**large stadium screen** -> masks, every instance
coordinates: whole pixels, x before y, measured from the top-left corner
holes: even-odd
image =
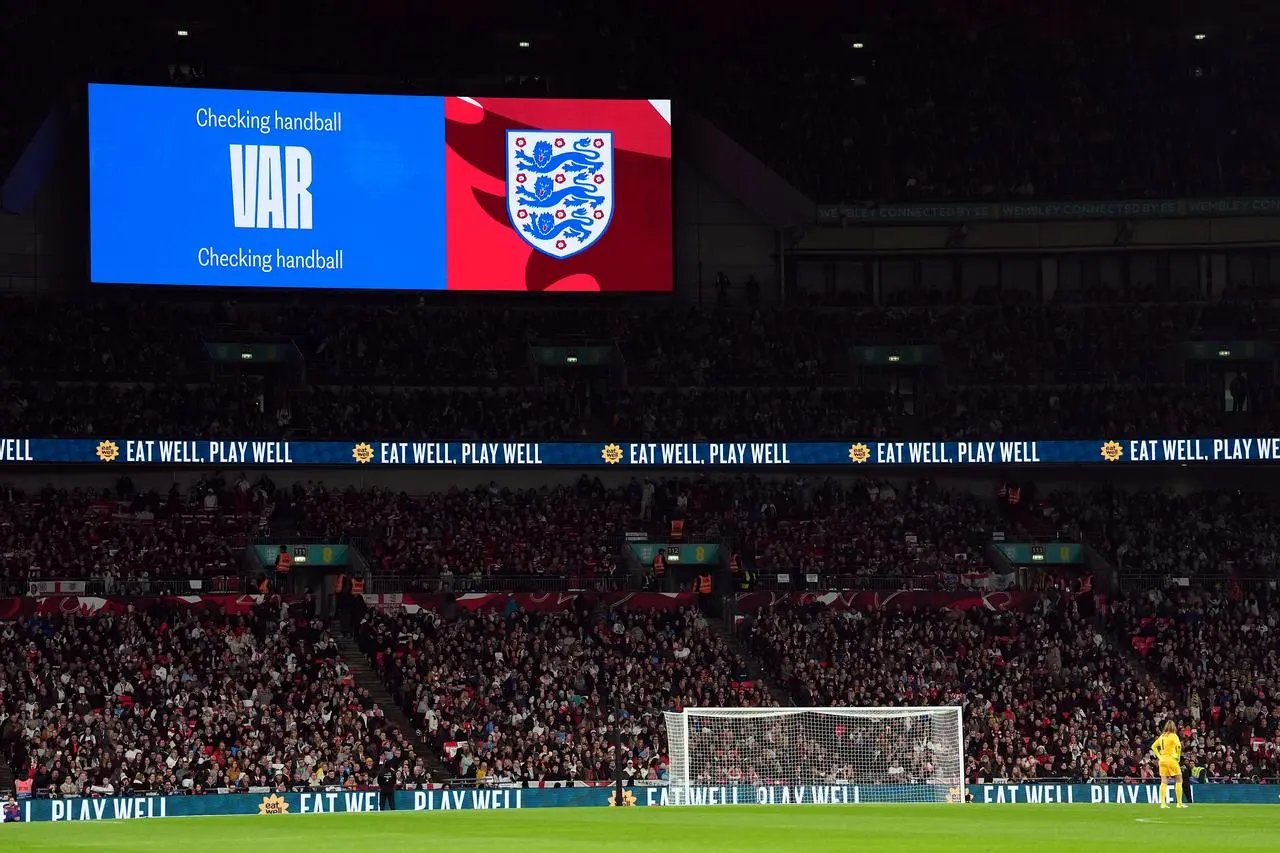
[[[671,102],[651,100],[563,100],[328,94],[95,85],[89,87],[90,278],[94,283],[169,285],[362,289],[575,292],[670,291],[672,286]]]

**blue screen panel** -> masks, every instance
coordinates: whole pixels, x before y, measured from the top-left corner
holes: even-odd
[[[446,290],[444,99],[415,96],[378,96],[138,87],[94,84],[89,90],[91,280],[100,283],[170,284],[309,288]]]

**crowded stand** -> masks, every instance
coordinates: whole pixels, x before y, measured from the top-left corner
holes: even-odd
[[[1086,538],[1113,564],[1122,577],[1138,576],[1222,581],[1231,575],[1245,580],[1280,577],[1280,531],[1277,527],[1277,498],[1268,492],[1222,489],[1177,493],[1165,490],[1130,491],[1110,488],[1076,492],[1057,492],[1047,496],[1037,512],[1067,538]]]
[[[665,779],[666,746],[662,728],[664,711],[685,706],[776,705],[764,686],[751,680],[747,663],[710,625],[699,610],[690,608],[665,611],[608,610],[601,604],[585,604],[565,613],[526,613],[513,609],[458,613],[450,621],[433,614],[368,614],[357,630],[358,641],[410,718],[421,727],[455,776],[492,784],[519,782],[606,782],[614,778],[613,727],[619,726],[629,781]]]
[[[413,747],[354,682],[326,628],[295,607],[267,603],[240,617],[180,605],[84,615],[38,616],[1,625],[0,740],[16,777],[33,780],[35,790],[65,796],[107,796],[146,792],[181,794],[335,786],[366,787],[385,762],[393,758],[412,767]]]
[[[1239,431],[1212,390],[1175,385],[983,385],[917,388],[903,393],[871,387],[683,388],[640,387],[602,393],[583,385],[555,381],[535,387],[381,389],[317,385],[296,391],[273,410],[255,384],[229,380],[220,383],[171,386],[96,384],[0,386],[0,426],[5,435],[31,437],[270,438],[428,440],[432,439],[553,441],[692,440],[769,441],[875,439],[989,440],[1233,434]],[[1251,391],[1254,425],[1272,422],[1271,388]],[[1152,403],[1158,395],[1171,402],[1158,407]]]
[[[1023,505],[917,478],[871,478],[885,468],[851,451],[842,475],[673,477],[654,470],[533,487],[535,468],[479,487],[441,487],[406,466],[389,472],[342,446],[343,487],[223,470],[166,490],[77,488],[76,472],[52,469],[45,489],[0,488],[0,589],[16,603],[0,626],[0,767],[41,793],[71,797],[372,787],[388,767],[399,785],[604,783],[614,778],[618,740],[628,781],[667,780],[663,712],[687,707],[964,705],[966,781],[1151,780],[1150,742],[1165,720],[1178,721],[1188,762],[1221,783],[1280,778],[1280,661],[1276,649],[1280,506],[1274,496],[1231,489],[1180,493],[1113,488],[1056,492]],[[1260,436],[1280,431],[1272,373],[1235,358],[1205,365],[1179,353],[1185,343],[1270,342],[1280,336],[1280,279],[1235,281],[1236,248],[1201,253],[1200,286],[1168,282],[1171,249],[1127,246],[1118,235],[1057,248],[1091,258],[1124,248],[1123,287],[1086,262],[1068,277],[1035,272],[1035,291],[982,279],[959,239],[929,275],[907,255],[797,261],[778,231],[779,292],[697,265],[711,300],[547,301],[364,294],[358,298],[3,295],[0,346],[0,437],[10,438],[571,441],[809,441],[854,442]],[[1280,195],[1272,158],[1274,111],[1258,108],[1280,83],[1255,28],[1156,34],[1141,11],[1056,2],[1036,16],[1009,0],[952,0],[941,7],[870,1],[848,33],[816,14],[763,38],[720,10],[636,11],[634,22],[567,0],[554,16],[607,59],[584,75],[572,50],[547,58],[537,80],[505,79],[565,96],[659,93],[693,105],[816,203],[860,206]],[[1008,602],[946,611],[963,577],[989,579],[995,535],[1089,544],[1108,583],[1059,585],[1051,567],[1018,566]],[[288,571],[253,564],[253,544],[286,542],[345,543],[359,558],[296,599],[286,594]],[[798,591],[939,592],[937,610],[845,610],[805,604]],[[724,547],[713,590],[653,558],[638,555],[669,538]],[[463,608],[461,596],[553,590],[577,596],[566,611]],[[425,50],[405,32],[369,47],[384,68],[428,53],[461,64],[472,40]],[[167,72],[219,87],[236,50],[266,56],[262,24],[205,69]],[[931,777],[931,756],[898,739],[880,757],[910,782]],[[340,652],[338,632],[349,633],[396,707],[381,707]],[[690,592],[669,610],[633,609],[598,595]],[[235,612],[160,597],[236,592]],[[792,267],[821,263],[825,294],[806,293]],[[0,116],[41,100],[19,86],[0,93]],[[697,771],[699,782],[739,781],[744,768],[722,764]],[[18,131],[0,125],[0,166],[19,154]],[[759,593],[770,604],[738,615],[732,593]],[[25,603],[55,597],[75,611],[56,615]],[[910,364],[871,348],[919,348]],[[130,461],[95,452],[95,458],[124,475]],[[803,768],[816,779],[845,778],[839,768]],[[538,360],[537,347],[564,349],[573,358]],[[400,90],[449,87],[401,77]],[[347,59],[357,68],[365,48],[355,36]],[[1023,236],[1028,265],[1043,245]],[[600,351],[579,366],[574,348]],[[255,362],[254,345],[279,348]]]
[[[213,329],[222,315],[218,303],[166,303],[140,312],[135,301],[119,299],[78,299],[7,295],[0,300],[0,308],[6,316],[23,319],[9,325],[0,343],[0,379],[11,381],[52,381],[167,382],[188,380],[197,375],[204,355],[198,347],[203,331]]]
[[[229,484],[217,477],[203,480],[184,493],[174,486],[167,495],[133,490],[126,476],[115,493],[47,488],[31,495],[6,486],[0,493],[0,586],[12,593],[25,591],[30,581],[95,580],[97,592],[128,594],[239,587],[241,551],[271,502],[268,495],[269,481],[262,477],[253,484],[242,474]]]
[[[1190,380],[1171,358],[1179,341],[1265,338],[1280,322],[1269,303],[1168,303],[1146,306],[1135,316],[1109,305],[959,306],[841,310],[798,308],[764,314],[758,311],[483,310],[369,305],[328,309],[279,306],[205,305],[204,321],[193,303],[160,304],[144,314],[157,329],[184,324],[192,334],[166,337],[138,327],[137,312],[120,312],[112,302],[34,302],[69,319],[65,325],[20,324],[0,346],[0,431],[19,436],[134,435],[152,437],[466,438],[509,439],[793,440],[830,438],[1029,439],[1195,434],[1214,435],[1233,429],[1221,394]],[[210,364],[198,341],[231,337],[242,314],[257,320],[252,336],[293,341],[306,364],[308,384],[284,387],[246,373],[210,381]],[[624,354],[628,380],[606,382],[561,371],[536,373],[529,368],[529,343],[571,328],[592,329]],[[926,368],[901,387],[887,374],[861,374],[848,347],[858,344],[941,345],[946,382]],[[1271,382],[1262,378],[1247,388],[1252,426],[1262,428],[1274,420]],[[83,326],[116,343],[86,364],[78,335]],[[476,344],[447,332],[461,324],[490,331],[501,344]],[[362,319],[351,333],[340,323],[348,312]],[[147,340],[144,356],[120,342]],[[409,340],[431,340],[431,346],[409,347]],[[290,337],[287,329],[313,330]]]
[[[604,404],[612,414],[602,426],[602,437],[607,439],[676,440],[727,439],[788,441],[798,438],[838,440],[849,436],[882,437],[901,435],[908,429],[907,402],[888,392],[867,388],[812,387],[668,389],[649,387],[623,390]]]
[[[992,501],[941,488],[927,479],[896,485],[886,481],[868,480],[846,485],[838,481],[755,481],[739,491],[732,487],[688,500],[697,512],[687,524],[697,528],[703,519],[717,519],[726,538],[742,553],[744,564],[760,576],[782,573],[814,574],[845,586],[873,583],[873,579],[935,583],[940,575],[964,573],[982,564],[981,551],[995,529],[1015,530]]]
[[[403,588],[489,589],[494,583],[557,578],[610,588],[634,582],[620,556],[625,533],[665,537],[675,521],[689,541],[724,541],[753,574],[811,573],[846,584],[964,573],[985,563],[982,552],[996,530],[1009,539],[1039,535],[1065,541],[1088,541],[1122,578],[1275,578],[1277,555],[1273,526],[1274,502],[1266,493],[1237,491],[1165,492],[1110,489],[1053,493],[1022,506],[967,491],[942,488],[930,479],[759,478],[754,476],[636,477],[616,487],[584,475],[566,485],[516,489],[498,484],[410,493],[382,488],[326,487],[322,481],[297,482],[279,489],[268,475],[214,472],[181,491],[175,483],[166,493],[135,489],[126,475],[113,490],[5,489],[0,504],[0,541],[6,586],[17,588],[30,580],[95,578],[113,590],[133,581],[144,586],[235,575],[244,544],[279,522],[316,541],[354,541],[366,548],[373,575],[399,579]],[[1197,532],[1190,548],[1184,539],[1188,528]]]
[[[301,492],[292,508],[300,529],[320,538],[348,537],[367,542],[368,556],[377,574],[402,580],[407,588],[440,588],[446,591],[487,588],[487,579],[494,575],[510,586],[541,577],[565,577],[588,583],[607,583],[617,575],[626,495],[620,490],[610,490],[584,477],[575,486],[538,489],[505,489],[497,485],[467,490],[438,491],[416,496],[379,489],[361,491],[328,489],[318,485]]]
[[[113,492],[46,490],[28,495],[9,488],[0,504],[4,584],[18,590],[31,580],[94,579],[107,592],[158,591],[237,576],[241,549],[274,518],[319,541],[356,541],[366,548],[373,574],[404,589],[478,590],[506,584],[562,579],[591,588],[625,588],[633,583],[619,557],[623,535],[630,530],[664,534],[676,520],[688,536],[730,541],[746,568],[759,575],[801,570],[850,583],[927,577],[979,567],[991,530],[1018,531],[1017,525],[996,501],[941,489],[927,480],[898,484],[869,480],[851,484],[819,479],[762,480],[749,477],[643,478],[615,488],[584,476],[570,486],[516,490],[496,485],[413,494],[380,489],[340,489],[309,481],[279,490],[268,477],[239,474],[226,478],[216,473],[183,492],[174,487],[165,495],[135,491],[126,477]]]
[[[624,533],[647,530],[663,536],[675,521],[692,541],[728,541],[746,569],[759,575],[793,572],[813,573],[848,584],[930,578],[979,568],[992,530],[1018,530],[994,500],[941,489],[928,480],[900,484],[871,480],[847,484],[829,479],[762,480],[754,477],[646,478],[613,489],[584,476],[572,486],[519,490],[491,486],[410,495],[382,490],[332,490],[319,486],[306,490],[293,507],[300,529],[321,539],[349,535],[366,542],[377,574],[401,579],[405,588],[464,590],[489,589],[494,582],[516,586],[533,579],[562,577],[590,588],[606,589],[625,582],[626,568],[618,562]]]
[[[320,438],[383,437],[417,440],[446,437],[475,440],[522,440],[535,441],[580,440],[585,437],[601,437],[604,417],[594,414],[593,403],[599,405],[585,389],[551,383],[546,387],[477,389],[433,388],[374,389],[330,386],[309,388],[292,397],[286,428],[294,434]]]
[[[922,620],[920,613],[856,613],[779,605],[756,613],[741,641],[798,706],[964,703],[969,779],[1150,778],[1145,740],[1165,716],[1187,720],[1189,755],[1219,781],[1244,781],[1276,775],[1275,655],[1266,639],[1275,630],[1271,593],[1174,588],[1099,602],[1102,632],[1090,598],[1051,592],[1028,613],[973,609]],[[202,493],[252,513],[256,503],[277,495],[301,528],[321,536],[364,535],[377,575],[401,575],[411,588],[463,592],[477,575],[519,589],[511,574],[604,578],[619,571],[620,531],[682,519],[690,536],[705,530],[731,542],[754,572],[811,571],[865,588],[878,576],[916,580],[979,569],[991,529],[1018,530],[993,502],[943,490],[926,480],[904,483],[731,478],[663,479],[610,490],[585,477],[572,487],[522,491],[493,486],[412,497],[387,491],[340,491],[303,483],[284,489],[238,480],[203,484],[189,496],[122,493],[109,501],[84,494],[13,495],[5,506],[6,566],[30,565],[30,576],[82,577],[109,563],[119,578],[153,576],[189,564],[211,574],[214,565],[197,540],[173,539],[206,512]],[[634,757],[625,772],[634,779],[662,778],[660,711],[683,705],[758,704],[773,701],[746,663],[709,628],[702,612],[643,613],[590,606],[568,614],[523,613],[513,608],[482,613],[368,613],[355,633],[397,702],[425,733],[450,773],[474,779],[598,781],[609,777],[611,672],[633,677],[616,683],[631,724],[622,729]],[[229,687],[204,681],[209,662],[246,653],[254,663],[309,659],[296,649],[318,630],[280,615],[277,608],[258,610],[241,629],[225,618],[185,612],[37,619],[3,627],[7,647],[27,656],[61,649],[68,684],[115,685],[161,663],[172,674],[181,660],[207,692]],[[208,755],[169,755],[184,776],[124,753],[101,767],[57,760],[75,713],[28,704],[5,708],[11,723],[7,746],[25,767],[33,754],[52,788],[83,791],[228,788],[319,783],[299,767],[307,755],[250,767],[216,723],[202,742]],[[1148,537],[1099,546],[1119,564],[1127,552],[1155,557],[1154,545],[1184,534],[1145,525],[1156,516],[1183,527],[1188,516],[1205,518],[1203,562],[1240,556],[1228,517],[1263,518],[1265,506],[1247,510],[1225,495],[1182,498],[1138,493],[1125,500],[1093,494],[1072,505],[1057,494],[1043,504],[1066,531],[1072,507],[1112,520],[1111,535],[1146,529]],[[136,645],[155,634],[143,657],[92,667],[65,650]],[[324,756],[313,749],[314,760],[342,767],[342,784],[361,785],[380,756]],[[260,645],[213,658],[209,637],[254,636]],[[165,683],[146,677],[129,701],[157,702]],[[2,701],[22,694],[25,666],[9,667]],[[1157,563],[1143,568],[1196,577],[1196,565]],[[421,781],[421,765],[402,761],[397,772],[405,784]],[[317,662],[316,679],[343,678],[342,664]],[[54,713],[36,733],[29,714]],[[572,692],[564,687],[563,674],[575,673]],[[108,738],[90,722],[87,737]]]
[[[1166,379],[1148,362],[1165,347],[1187,340],[1251,339],[1280,328],[1280,312],[1269,301],[1179,301],[1176,291],[1148,301],[1142,294],[1102,289],[1086,291],[1056,290],[1050,304],[987,305],[958,293],[915,291],[930,304],[849,308],[799,305],[767,308],[626,305],[573,309],[512,307],[456,308],[389,296],[352,304],[255,303],[155,301],[142,313],[121,300],[6,296],[0,303],[6,313],[31,318],[0,343],[1,380],[159,382],[206,377],[208,361],[200,343],[231,339],[293,341],[307,362],[313,384],[465,387],[519,384],[528,377],[528,347],[542,342],[617,343],[626,359],[631,383],[638,386],[768,386],[796,382],[808,385],[842,384],[851,369],[850,346],[936,344],[951,350],[967,382],[1028,384],[1097,380],[1139,382]],[[1116,310],[1117,303],[1142,305],[1140,312]],[[478,336],[454,334],[459,328],[476,329]]]
[[[907,612],[840,612],[813,607],[777,607],[761,611],[745,630],[744,640],[800,706],[897,706],[964,704],[968,781],[1059,779],[1151,779],[1155,768],[1147,758],[1153,734],[1166,719],[1178,719],[1193,731],[1185,740],[1189,760],[1208,765],[1211,776],[1220,781],[1246,781],[1275,775],[1276,764],[1237,738],[1225,739],[1208,722],[1219,717],[1237,727],[1273,735],[1258,695],[1246,693],[1239,701],[1250,706],[1247,722],[1234,716],[1230,707],[1188,713],[1188,696],[1171,694],[1098,630],[1088,602],[1053,596],[1039,601],[1033,613],[991,612],[981,608],[950,612],[938,619]],[[1213,657],[1190,653],[1199,650],[1188,644],[1164,651],[1171,677]],[[1184,686],[1214,696],[1215,683],[1190,676]],[[1249,636],[1247,630],[1228,632],[1239,640]],[[1221,666],[1232,667],[1225,649]],[[1235,684],[1218,688],[1241,691]]]
[[[1204,743],[1202,763],[1207,764],[1210,776],[1243,779],[1280,776],[1280,708],[1275,697],[1280,686],[1280,661],[1276,652],[1277,596],[1272,584],[1249,584],[1247,589],[1237,584],[1222,590],[1177,586],[1134,593],[1111,604],[1106,621],[1118,643],[1129,643],[1182,707]]]
[[[281,425],[272,414],[264,411],[262,390],[253,383],[241,380],[228,380],[212,384],[142,384],[69,382],[49,383],[28,382],[0,384],[0,431],[7,435],[38,437],[92,437],[132,435],[160,438],[186,438],[197,435],[213,438],[236,438],[277,434]]]
[[[871,388],[687,389],[673,392],[655,388],[627,389],[599,407],[613,406],[614,415],[606,425],[594,420],[583,436],[610,440],[837,440],[855,437],[861,440],[925,439],[936,440],[1029,440],[1141,436],[1237,434],[1240,429],[1224,410],[1222,399],[1209,390],[1178,385],[1009,385],[956,385],[941,388],[923,387],[904,393]],[[1263,401],[1268,397],[1257,393],[1253,399]],[[1157,395],[1167,403],[1152,404]]]
[[[1181,386],[1148,384],[1139,386],[1053,385],[1038,387],[1014,386],[956,386],[920,402],[920,407],[930,414],[923,418],[919,433],[935,440],[980,440],[1007,439],[1038,440],[1047,435],[1066,440],[1105,437],[1236,434],[1241,428],[1223,411],[1222,398],[1215,399],[1211,390]]]

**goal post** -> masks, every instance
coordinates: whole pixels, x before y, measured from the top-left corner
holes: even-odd
[[[957,706],[930,707],[696,708],[665,712],[669,760],[669,784],[666,799],[671,805],[964,802],[963,711]]]

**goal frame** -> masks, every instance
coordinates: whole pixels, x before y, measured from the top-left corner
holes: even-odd
[[[668,731],[669,788],[692,788],[695,783],[689,777],[690,757],[689,752],[691,716],[727,719],[764,719],[813,714],[837,717],[872,719],[892,719],[913,716],[938,715],[941,711],[955,714],[955,734],[958,753],[958,787],[964,789],[966,762],[964,731],[964,709],[962,705],[932,705],[928,706],[859,706],[701,707],[693,706],[664,712]],[[676,767],[676,742],[678,742],[683,765]],[[678,721],[678,727],[673,727],[673,721]]]

